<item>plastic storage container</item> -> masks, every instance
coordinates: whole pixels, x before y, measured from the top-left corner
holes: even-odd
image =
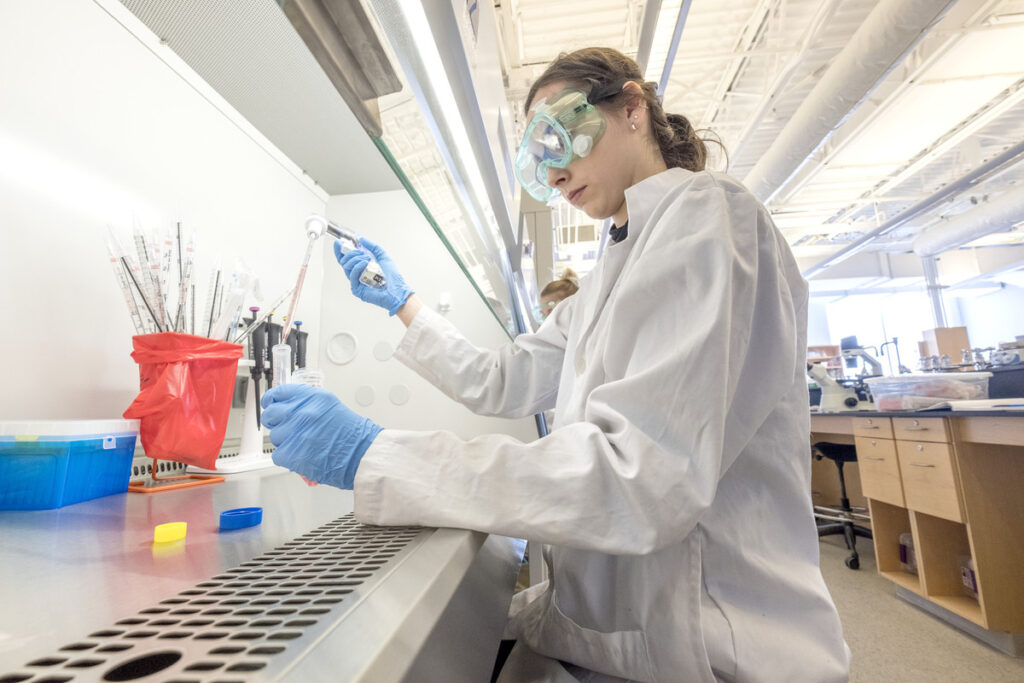
[[[876,409],[881,411],[926,409],[949,400],[988,399],[988,382],[993,373],[987,372],[956,372],[954,373],[938,373],[906,374],[890,377],[874,377],[865,379],[873,397]]]
[[[900,564],[901,568],[904,572],[917,575],[917,567],[916,556],[912,534],[908,532],[906,532],[899,535],[899,550]]]
[[[961,582],[964,588],[965,594],[975,599],[978,599],[977,581],[976,576],[973,558],[969,556],[959,556],[958,561],[961,577]]]
[[[66,421],[40,421],[0,422],[0,510],[28,510],[51,509],[108,495],[125,492],[128,486],[139,422],[135,420],[70,420]]]

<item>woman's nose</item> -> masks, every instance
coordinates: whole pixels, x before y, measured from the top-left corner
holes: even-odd
[[[552,167],[547,169],[547,182],[548,186],[554,189],[558,189],[567,181],[568,175],[566,169]]]

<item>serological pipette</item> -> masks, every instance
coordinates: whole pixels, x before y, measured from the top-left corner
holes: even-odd
[[[108,250],[111,264],[116,279],[125,299],[133,323],[136,330],[136,334],[145,334],[146,330],[139,311],[138,306],[117,252],[112,242],[108,242]]]
[[[187,298],[190,289],[194,258],[194,233],[183,253],[184,263],[179,263],[180,272],[179,297],[173,329],[179,332],[184,332],[185,328],[185,317]],[[179,260],[183,257],[179,255]]]
[[[309,263],[315,243],[324,232],[327,224],[322,221],[318,222],[307,219],[305,227],[306,227],[308,241],[292,296],[292,300],[289,306],[282,334],[282,342],[286,341],[291,330],[293,317],[297,303],[299,299]]]

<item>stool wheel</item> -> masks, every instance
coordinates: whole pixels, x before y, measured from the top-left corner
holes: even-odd
[[[845,563],[848,568],[853,570],[857,570],[860,568],[859,559],[858,555],[853,555],[845,558]]]

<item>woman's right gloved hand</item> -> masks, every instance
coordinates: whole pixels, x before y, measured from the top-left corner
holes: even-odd
[[[378,245],[365,238],[360,238],[360,244],[362,248],[352,249],[343,255],[340,242],[335,241],[334,250],[336,258],[350,280],[352,292],[363,301],[382,307],[393,317],[414,292],[406,284],[389,255]],[[367,285],[360,280],[361,275],[373,258],[377,261],[386,278],[386,286],[382,288]]]

